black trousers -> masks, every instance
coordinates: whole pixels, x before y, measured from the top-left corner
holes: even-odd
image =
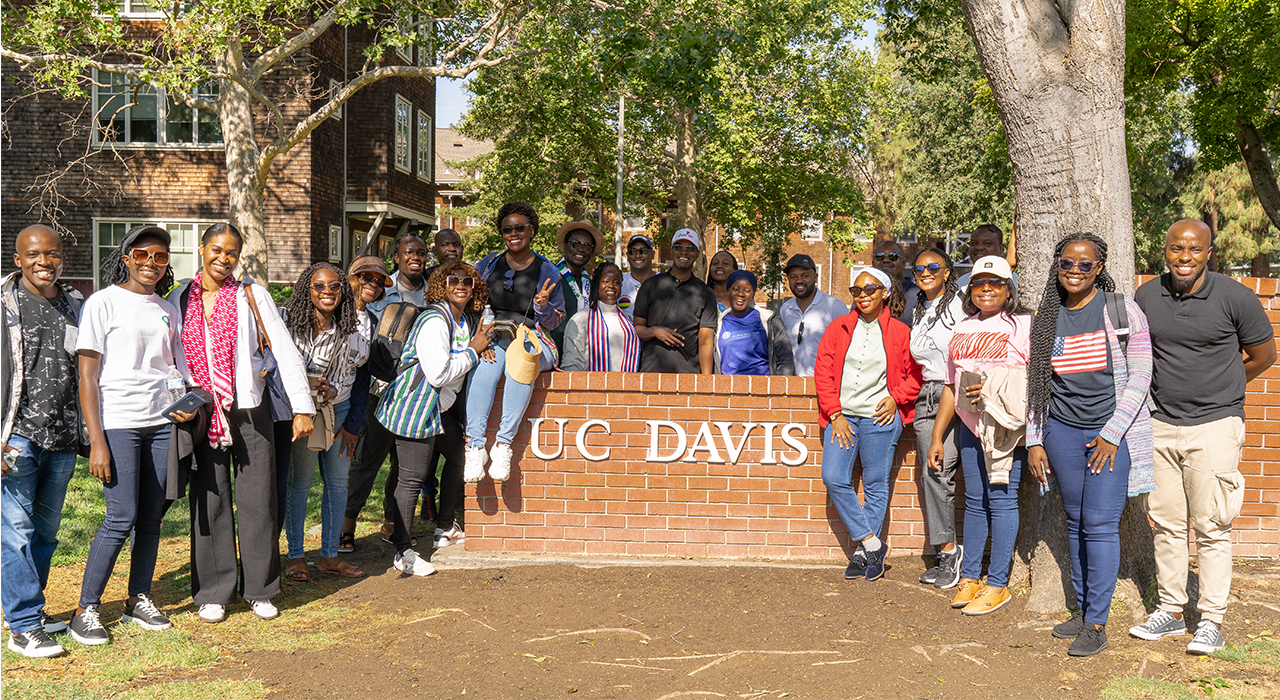
[[[358,518],[370,495],[382,464],[390,455],[391,467],[384,488],[384,519],[392,522],[395,508],[394,494],[399,477],[399,462],[395,446],[396,438],[379,423],[375,416],[380,398],[370,393],[366,407],[366,422],[358,437],[349,472],[348,495],[345,517],[352,519]]]
[[[463,477],[466,441],[465,428],[465,418],[460,418],[464,413],[451,410],[442,415],[443,434],[435,436],[434,450],[428,465],[429,472],[433,472],[439,455],[444,457],[444,466],[441,474],[439,496],[439,508],[436,514],[436,526],[444,530],[448,530],[460,514],[463,494]]]
[[[428,469],[432,466],[433,448],[437,435],[421,440],[413,440],[396,436],[396,449],[402,459],[399,477],[394,494],[396,508],[392,518],[393,526],[392,542],[399,554],[411,547],[412,539],[411,535],[418,498]]]
[[[191,571],[193,600],[197,604],[232,604],[239,593],[247,600],[265,600],[275,597],[281,591],[274,440],[274,426],[268,405],[264,402],[253,409],[233,409],[227,413],[232,441],[230,449],[215,449],[205,440],[198,440],[195,449],[196,468],[190,473],[189,488],[191,524]]]

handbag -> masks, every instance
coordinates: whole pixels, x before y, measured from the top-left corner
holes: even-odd
[[[271,343],[252,292],[252,283],[245,283],[245,296],[256,324],[257,332],[258,351],[262,358],[260,375],[265,381],[263,400],[267,402],[274,421],[292,421],[293,412],[280,375],[279,366],[271,347]]]

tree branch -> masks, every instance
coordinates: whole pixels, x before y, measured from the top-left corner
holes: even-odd
[[[284,43],[265,52],[258,57],[248,69],[249,79],[255,82],[270,69],[293,55],[302,49],[308,46],[335,24],[339,10],[344,8],[348,3],[344,0],[340,0],[322,14],[304,30]]]
[[[1239,147],[1245,164],[1247,168],[1256,194],[1273,225],[1280,229],[1280,193],[1267,149],[1267,143],[1262,135],[1251,121],[1237,117],[1238,137]]]

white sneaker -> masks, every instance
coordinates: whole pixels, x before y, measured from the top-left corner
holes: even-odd
[[[442,548],[457,544],[461,544],[465,542],[465,536],[464,531],[455,524],[447,531],[437,528],[433,538],[433,547],[438,548]]]
[[[407,549],[402,553],[396,555],[393,561],[393,567],[398,571],[417,576],[427,576],[436,573],[436,569],[432,563],[420,557],[416,551],[412,549]]]
[[[198,610],[198,617],[203,621],[207,623],[219,623],[225,620],[225,607],[220,604],[201,604]]]
[[[492,462],[489,468],[489,475],[496,482],[501,483],[506,481],[510,475],[511,462],[513,454],[512,448],[507,443],[495,443],[491,450],[490,455]]]
[[[483,448],[468,446],[465,453],[464,474],[464,482],[469,483],[477,483],[483,479],[484,475],[484,467],[488,457]]]
[[[272,604],[270,600],[249,601],[253,613],[262,620],[272,620],[279,616],[279,610]]]

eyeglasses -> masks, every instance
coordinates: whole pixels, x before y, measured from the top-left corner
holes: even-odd
[[[474,279],[469,276],[457,276],[451,275],[446,278],[446,283],[447,287],[453,287],[460,286],[466,289],[472,289],[474,286]]]
[[[376,273],[360,273],[357,277],[362,283],[369,284],[381,284],[384,278]]]
[[[160,266],[167,266],[170,260],[170,253],[167,251],[150,251],[140,248],[134,248],[130,250],[130,257],[135,264],[139,266],[152,262]]]
[[[650,251],[652,249],[641,247],[639,248],[630,248],[626,251],[628,255],[642,255]]]
[[[311,289],[318,294],[327,291],[336,293],[341,291],[344,283],[340,281],[334,281],[329,283],[317,282],[311,284]]]
[[[882,285],[874,284],[871,284],[860,287],[854,286],[850,286],[850,293],[855,298],[862,296],[870,296],[876,293],[876,291],[886,289]]]
[[[805,329],[804,323],[802,320],[799,324],[796,343],[798,347],[803,344],[804,333]]]
[[[678,244],[672,246],[672,251],[680,253],[694,253],[698,252],[698,247],[690,244],[688,245]]]
[[[900,256],[898,253],[876,253],[873,258],[877,261],[882,261],[887,260],[896,262]]]
[[[500,233],[505,236],[513,233],[522,235],[527,231],[531,230],[533,226],[525,224],[527,225],[522,225],[508,226],[500,228]]]
[[[943,265],[939,263],[930,263],[926,265],[916,265],[914,269],[916,273],[922,273],[927,270],[932,273],[936,273],[943,268]]]
[[[997,289],[1001,289],[1006,288],[1009,284],[1009,280],[1001,278],[984,278],[980,279],[971,279],[970,286],[972,290],[976,290],[986,287]]]
[[[1080,273],[1087,275],[1091,273],[1096,265],[1100,263],[1096,261],[1088,260],[1076,261],[1065,258],[1059,258],[1058,263],[1059,269],[1063,272],[1069,272],[1074,269],[1078,269]]]
[[[565,243],[568,248],[575,250],[590,250],[594,249],[594,244],[590,242],[576,241],[566,241]]]
[[[514,280],[515,270],[509,270],[504,274],[503,289],[507,292],[512,292],[514,289]]]

